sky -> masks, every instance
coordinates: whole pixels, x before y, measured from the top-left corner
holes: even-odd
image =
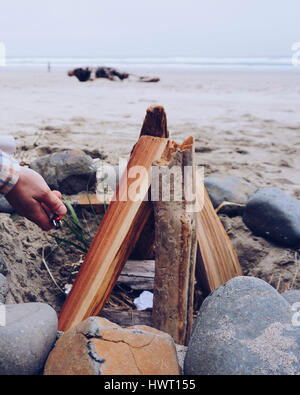
[[[112,1],[106,0],[0,0],[0,40],[5,44],[8,57],[14,56],[115,57],[172,57],[176,56],[193,57],[239,57],[274,56],[290,56],[292,43],[300,41],[300,0],[116,0]]]

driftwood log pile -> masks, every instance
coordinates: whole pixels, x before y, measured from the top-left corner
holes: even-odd
[[[121,72],[114,68],[110,67],[99,67],[95,68],[87,67],[85,68],[78,68],[68,71],[68,76],[74,76],[81,82],[92,81],[99,78],[110,79],[108,80],[114,81],[118,79],[122,81],[123,80],[127,79],[131,76],[136,78],[140,82],[144,82],[148,83],[155,82],[159,82],[160,80],[158,77],[138,76],[134,74],[130,74],[125,72]]]
[[[211,203],[195,164],[194,151],[194,140],[191,136],[181,145],[169,139],[166,114],[162,106],[153,106],[148,109],[138,142],[134,146],[127,168],[111,201],[92,244],[59,316],[59,329],[64,331],[92,315],[100,315],[118,323],[122,314],[123,325],[142,323],[153,326],[170,334],[178,344],[188,344],[192,329],[195,279],[204,296],[231,278],[242,274],[238,260],[227,235]],[[113,311],[103,307],[117,281],[129,284],[136,289],[153,289],[154,293],[152,316],[150,311]],[[98,199],[92,197],[90,202],[100,211],[102,202]],[[83,200],[77,204],[84,206],[91,203]],[[129,257],[136,261],[128,261]]]

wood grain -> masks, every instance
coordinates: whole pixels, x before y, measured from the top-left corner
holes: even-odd
[[[196,221],[198,246],[196,268],[196,278],[204,295],[208,294],[232,278],[243,274],[242,273],[238,258],[232,246],[229,238],[221,222],[214,209],[208,194],[202,181],[200,174],[197,171],[196,176],[197,199],[201,208],[196,214]]]
[[[154,327],[170,334],[178,345],[188,344],[191,333],[193,318],[194,277],[196,253],[196,235],[194,213],[188,210],[189,203],[183,187],[188,184],[195,194],[194,173],[189,178],[185,172],[187,165],[194,170],[194,143],[191,137],[181,147],[174,142],[170,142],[168,151],[166,150],[161,160],[155,163],[160,173],[177,168],[177,176],[172,180],[170,176],[161,180],[160,189],[163,195],[170,190],[170,199],[165,200],[161,197],[153,202],[155,218],[155,267],[154,296],[152,318]],[[175,195],[175,184],[179,194]],[[152,186],[154,189],[154,179]]]

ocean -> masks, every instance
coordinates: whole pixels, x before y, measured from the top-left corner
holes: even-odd
[[[118,68],[123,68],[127,67],[131,69],[151,68],[154,69],[174,69],[178,70],[182,69],[199,70],[238,69],[255,70],[260,69],[293,71],[300,70],[300,67],[295,67],[292,62],[292,57],[245,57],[243,58],[233,57],[220,58],[214,57],[129,57],[125,58],[117,57],[6,57],[6,67],[21,68],[47,68],[49,64],[51,69],[85,67],[108,66]]]

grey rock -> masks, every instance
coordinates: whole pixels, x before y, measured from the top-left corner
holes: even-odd
[[[3,198],[0,198],[0,213],[4,213],[11,214],[15,212],[14,208],[12,207],[5,197],[1,197]]]
[[[42,175],[51,189],[57,189],[66,194],[75,194],[81,191],[86,190],[88,186],[91,187],[95,184],[96,178],[96,172],[97,170],[92,158],[84,153],[83,151],[67,150],[66,151],[56,152],[50,155],[47,155],[39,158],[30,163],[30,168]]]
[[[6,278],[3,274],[0,273],[0,303],[3,304],[5,303],[6,297],[9,291],[9,284]]]
[[[3,256],[0,256],[0,273],[4,275],[5,277],[8,273],[8,270],[6,261]]]
[[[100,192],[102,192],[103,188],[103,186],[109,186],[114,193],[119,183],[119,166],[113,166],[108,163],[104,162],[102,162],[102,163],[98,170],[98,174],[100,185]]]
[[[288,195],[278,188],[265,188],[257,191],[249,200],[246,206],[243,217],[244,222],[252,231],[255,234],[263,237],[284,246],[291,247],[300,247],[300,201]]]
[[[211,200],[215,208],[219,206],[222,202],[226,201],[241,204],[246,204],[248,200],[253,194],[257,189],[256,187],[242,179],[232,176],[217,174],[211,176],[204,180],[204,183]]]
[[[295,303],[300,303],[300,290],[291,290],[283,293],[280,295],[283,297],[292,305]]]
[[[41,303],[29,303],[25,304],[6,305],[6,325],[0,328],[0,375],[30,375],[39,374],[56,339],[57,329],[57,317],[56,313],[49,305]]]
[[[236,277],[214,291],[203,303],[198,314],[187,352],[184,365],[184,373],[196,375],[293,375],[300,374],[300,327],[292,326],[292,312],[290,304],[272,287],[262,280],[252,277]]]

